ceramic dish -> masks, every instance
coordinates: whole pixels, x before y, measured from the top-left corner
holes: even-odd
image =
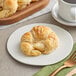
[[[52,17],[57,21],[62,24],[69,26],[76,26],[76,23],[74,22],[69,22],[61,18],[58,14],[58,3],[57,3],[53,6],[52,11]]]
[[[25,26],[18,29],[14,32],[12,34],[9,38],[7,42],[7,48],[10,55],[16,60],[22,63],[31,65],[40,66],[48,65],[56,63],[60,61],[70,54],[71,51],[73,46],[73,41],[72,36],[69,34],[70,33],[65,30],[57,26],[52,24],[40,23],[33,23],[35,24],[30,24]],[[34,26],[39,26],[37,25],[42,25],[47,26],[51,28],[55,31],[59,38],[59,47],[51,53],[47,55],[42,55],[35,57],[29,57],[23,54],[20,49],[20,40],[22,35],[26,32],[31,30]]]

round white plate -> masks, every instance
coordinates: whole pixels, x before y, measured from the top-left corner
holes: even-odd
[[[15,31],[9,38],[7,44],[7,48],[9,53],[13,58],[22,63],[31,65],[40,66],[48,65],[56,63],[60,61],[70,54],[71,51],[73,46],[73,41],[72,37],[68,32],[61,28],[57,26],[52,24],[40,23],[36,23],[34,24],[30,24],[26,26],[20,28]],[[21,37],[24,33],[30,31],[34,26],[38,26],[36,25],[42,25],[47,26],[51,28],[55,31],[59,38],[59,47],[51,53],[47,55],[42,55],[35,57],[30,57],[26,56],[21,52],[20,47],[20,41]]]
[[[57,21],[62,24],[69,26],[76,26],[76,22],[70,22],[65,20],[58,15],[58,3],[57,3],[53,6],[52,11],[52,17]]]

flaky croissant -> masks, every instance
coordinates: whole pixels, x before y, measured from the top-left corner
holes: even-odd
[[[18,0],[18,10],[20,10],[24,8],[32,2],[38,1],[40,0]]]
[[[0,7],[0,18],[4,18],[12,15],[17,11],[18,5],[17,0],[0,0],[0,4],[1,2]],[[1,8],[2,8],[2,9],[1,10]]]
[[[33,0],[18,0],[18,10],[20,10],[24,8],[29,4],[31,4],[29,3]]]
[[[53,30],[48,27],[44,26],[36,26],[34,27],[33,27],[31,31],[24,34],[21,38],[21,43],[20,44],[21,50],[25,55],[30,56],[37,56],[41,54],[48,54],[53,50],[57,48],[58,44],[58,38],[56,34],[52,31]]]
[[[21,10],[26,7],[26,6],[32,2],[37,1],[39,0],[0,0],[0,18],[5,18],[10,16],[14,14],[14,12],[15,14],[17,10]]]

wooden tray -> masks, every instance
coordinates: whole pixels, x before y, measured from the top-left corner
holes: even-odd
[[[22,10],[18,11],[13,15],[7,18],[0,19],[0,25],[5,25],[12,24],[21,20],[27,17],[28,16],[29,16],[38,11],[44,8],[49,2],[49,0],[40,0],[40,1],[32,3],[28,6]]]

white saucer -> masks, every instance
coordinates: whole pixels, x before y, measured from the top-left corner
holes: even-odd
[[[58,14],[58,3],[57,3],[53,6],[52,11],[52,17],[57,21],[62,24],[69,26],[76,26],[76,23],[70,22],[67,21],[61,18]]]
[[[72,49],[73,45],[73,41],[72,36],[69,34],[70,33],[65,30],[57,26],[52,24],[40,23],[33,23],[35,24],[30,24],[26,26],[22,27],[18,29],[14,32],[12,34],[9,38],[7,44],[7,48],[9,53],[13,58],[22,63],[32,65],[38,66],[42,66],[47,65],[54,64],[62,60],[69,55]],[[53,29],[56,33],[59,39],[59,47],[56,49],[51,53],[47,55],[42,55],[35,57],[29,57],[23,54],[20,49],[20,40],[23,34],[26,32],[30,31],[34,26],[37,26],[40,25],[48,26],[48,27]]]

